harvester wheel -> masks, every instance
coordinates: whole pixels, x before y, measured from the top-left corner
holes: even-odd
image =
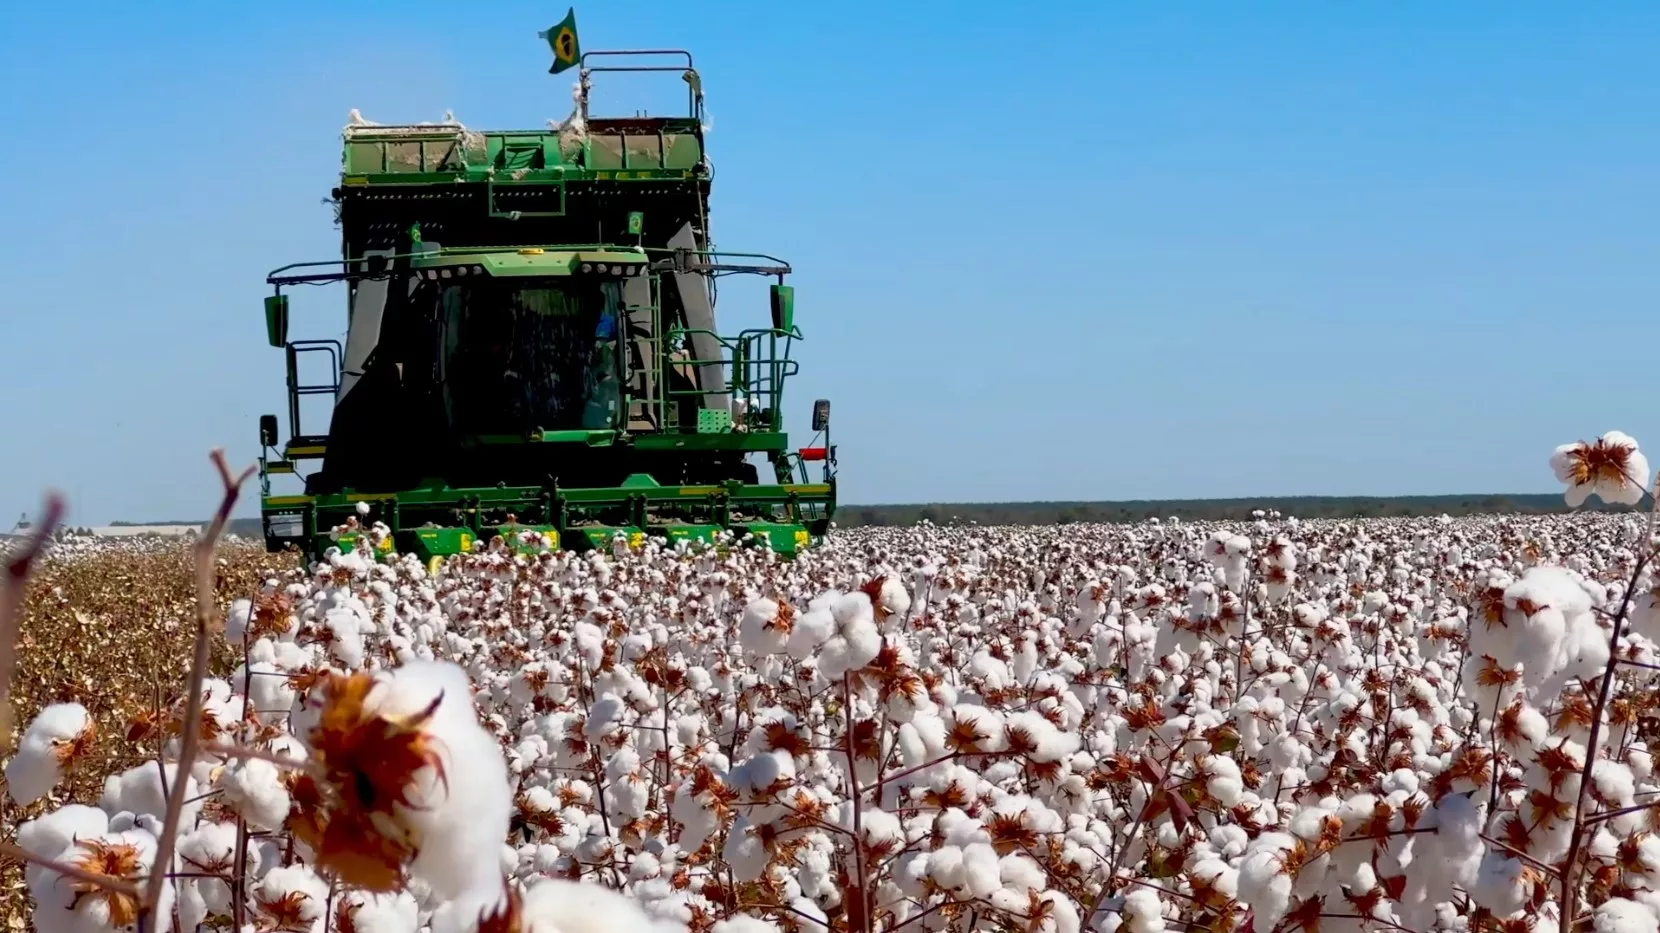
[[[444,562],[443,556],[439,555],[434,555],[429,560],[427,568],[429,576],[437,576]]]

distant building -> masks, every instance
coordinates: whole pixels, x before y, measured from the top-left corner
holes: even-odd
[[[92,535],[99,537],[141,537],[148,536],[171,537],[187,537],[198,536],[205,531],[205,525],[189,524],[171,524],[167,525],[122,525],[88,528]]]

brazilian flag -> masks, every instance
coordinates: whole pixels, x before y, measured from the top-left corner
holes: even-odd
[[[547,41],[554,54],[555,60],[549,71],[550,74],[558,74],[576,65],[581,57],[580,45],[577,33],[574,8],[570,8],[564,20],[555,27],[539,33],[539,37]]]

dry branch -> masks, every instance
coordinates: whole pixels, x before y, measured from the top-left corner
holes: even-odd
[[[210,454],[223,486],[223,495],[212,523],[196,546],[195,562],[196,580],[196,620],[195,645],[187,696],[187,705],[182,728],[180,753],[167,801],[167,807],[154,863],[164,870],[152,870],[148,878],[138,925],[138,933],[148,933],[154,927],[154,913],[160,902],[166,879],[165,866],[170,865],[191,773],[198,750],[203,702],[203,689],[210,653],[210,633],[217,631],[215,605],[214,562],[217,543],[239,496],[241,485],[255,472],[252,466],[238,476],[232,476],[222,450],[216,449]]]
[[[52,492],[47,495],[40,525],[24,546],[6,561],[6,580],[0,586],[0,741],[9,744],[12,728],[12,711],[10,697],[10,686],[16,662],[16,646],[29,577],[40,554],[61,521],[66,510],[65,502],[60,493]]]
[[[74,865],[35,855],[9,843],[0,843],[0,855],[25,863],[30,863],[46,868],[63,876],[94,885],[116,894],[135,897],[139,894],[137,886],[125,880],[101,873],[84,870]]]

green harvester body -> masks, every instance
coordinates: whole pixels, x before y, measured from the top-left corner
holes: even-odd
[[[724,531],[787,556],[823,540],[835,506],[835,463],[826,400],[812,409],[816,446],[793,449],[784,428],[783,389],[798,367],[790,352],[800,339],[787,263],[764,255],[719,253],[710,246],[708,208],[711,173],[704,149],[702,84],[686,52],[585,52],[574,117],[558,129],[478,132],[455,123],[345,128],[342,182],[334,192],[342,238],[342,259],[286,265],[267,277],[274,290],[265,302],[268,343],[286,352],[289,436],[281,441],[276,415],[260,418],[262,517],[269,551],[296,549],[315,559],[383,522],[393,533],[375,547],[383,554],[413,554],[429,562],[479,549],[500,534],[509,547],[596,548],[647,537],[712,542]],[[604,70],[677,72],[689,87],[687,116],[599,118],[587,114],[591,76]],[[288,340],[289,289],[336,282],[348,286],[346,340]],[[771,278],[769,325],[723,335],[714,325],[714,278],[736,273]],[[308,433],[301,421],[304,401],[325,396],[331,408],[326,433]],[[674,65],[590,65],[591,57],[684,56]],[[304,478],[303,491],[273,492],[273,477]]]

